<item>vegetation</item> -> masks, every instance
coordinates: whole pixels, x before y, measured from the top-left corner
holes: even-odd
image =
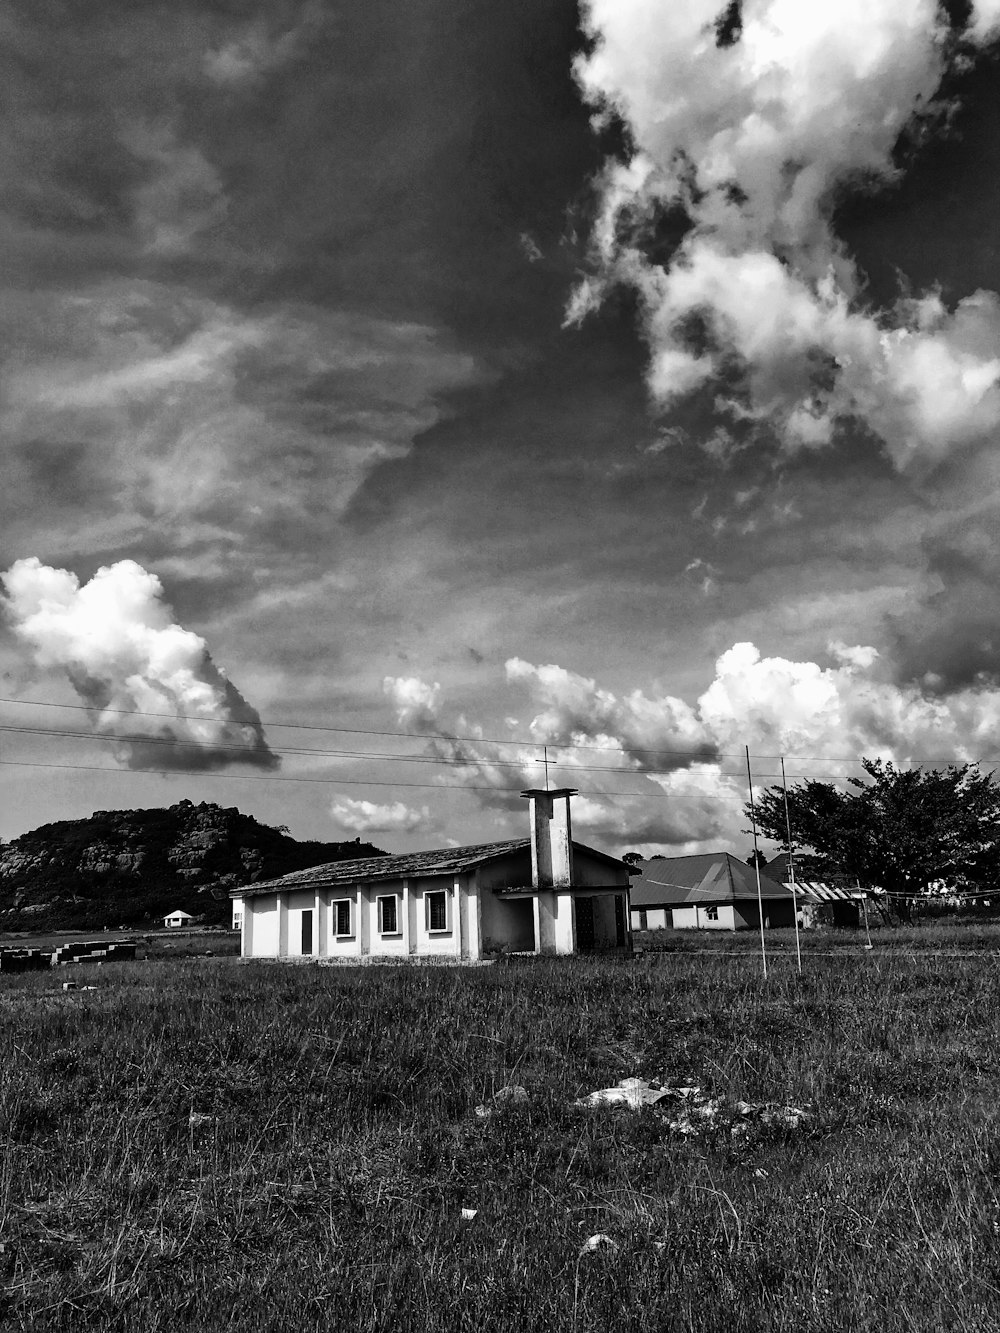
[[[998,994],[996,957],[946,959],[875,954],[811,959],[801,980],[785,958],[762,986],[755,958],[519,960],[481,968],[383,966],[323,968],[199,961],[81,969],[99,989],[65,994],[46,975],[0,978],[0,1327],[37,1330],[477,1330],[830,1330],[994,1329],[1000,1281]],[[726,1111],[683,1134],[660,1108],[575,1107],[580,1095],[633,1075],[701,1086]],[[809,1113],[795,1124],[757,1119],[743,1135],[732,1134],[738,1102],[792,1105]],[[524,1087],[527,1099],[491,1100],[509,1084]]]
[[[805,879],[843,875],[864,885],[884,888],[901,916],[909,915],[909,899],[924,893],[938,880],[955,889],[997,888],[1000,863],[1000,790],[989,775],[968,764],[946,768],[897,770],[890,762],[862,760],[869,781],[851,777],[847,792],[833,783],[808,780],[787,789],[787,806],[792,842]],[[758,830],[789,851],[784,790],[774,785],[761,795],[754,811],[746,805],[747,819],[756,816]]]
[[[329,861],[384,854],[370,843],[297,841],[283,829],[270,828],[236,809],[184,800],[166,809],[100,811],[86,819],[46,824],[0,847],[0,931],[77,928],[89,930],[150,922],[174,910],[185,910],[209,924],[229,923],[231,889]]]

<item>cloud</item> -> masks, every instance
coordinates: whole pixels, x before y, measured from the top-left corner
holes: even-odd
[[[0,312],[0,339],[9,351],[0,425],[12,451],[52,462],[21,469],[4,495],[2,514],[9,541],[23,543],[42,536],[69,458],[95,496],[76,535],[82,547],[159,546],[175,555],[191,544],[212,550],[248,577],[246,545],[256,550],[254,578],[267,578],[271,556],[327,564],[339,519],[371,472],[385,461],[407,455],[419,434],[447,414],[446,395],[481,378],[477,360],[452,348],[432,327],[289,303],[258,305],[253,312],[161,282],[111,280],[82,285],[70,293],[21,293]]]
[[[736,643],[718,658],[712,680],[693,704],[670,695],[636,689],[619,696],[593,680],[555,664],[535,665],[514,657],[506,665],[507,683],[527,690],[537,711],[528,726],[534,743],[482,739],[482,729],[458,717],[446,736],[439,689],[409,677],[387,685],[400,704],[399,718],[436,733],[428,750],[456,764],[447,781],[465,781],[482,806],[510,812],[518,808],[517,790],[542,780],[539,750],[548,744],[554,781],[580,788],[574,807],[574,827],[613,846],[694,850],[721,842],[739,846],[744,841],[745,747],[749,747],[756,782],[765,784],[780,777],[779,757],[786,756],[791,780],[801,774],[839,780],[857,772],[860,756],[881,756],[903,766],[920,761],[972,761],[995,750],[1000,734],[1000,689],[981,687],[938,693],[889,679],[875,647],[832,642],[827,663],[763,656],[752,642]]]
[[[323,8],[319,0],[308,0],[288,25],[282,28],[262,17],[228,32],[221,43],[209,49],[203,57],[203,69],[210,81],[222,87],[236,89],[253,84],[286,65],[298,55],[309,38],[320,27],[323,17]]]
[[[412,832],[418,829],[427,829],[433,822],[428,808],[415,809],[400,801],[383,804],[339,796],[332,804],[331,813],[336,822],[352,832]]]
[[[203,637],[174,623],[158,578],[127,559],[101,569],[83,586],[71,571],[50,567],[33,557],[17,560],[3,575],[3,608],[15,638],[30,650],[37,668],[63,672],[87,707],[95,733],[116,738],[118,760],[135,769],[216,769],[237,763],[272,770],[280,763],[267,744],[259,716],[214,662]],[[165,715],[156,717],[127,716],[131,712]]]
[[[429,685],[418,677],[386,677],[382,686],[394,703],[399,724],[416,733],[431,736],[426,753],[449,767],[447,773],[438,779],[442,784],[453,785],[467,784],[481,804],[492,808],[514,811],[522,806],[520,791],[544,780],[544,766],[538,748],[485,738],[482,727],[460,715],[449,728],[443,718],[443,702],[440,684]]]
[[[579,320],[617,282],[634,288],[640,297],[650,353],[648,380],[654,398],[666,407],[698,389],[714,388],[718,409],[735,421],[770,423],[790,450],[825,447],[848,420],[860,421],[881,438],[899,467],[932,465],[952,451],[982,442],[1000,425],[1000,302],[994,292],[976,291],[948,310],[937,292],[900,300],[889,310],[869,309],[854,260],[834,233],[831,218],[840,191],[893,177],[893,147],[913,116],[925,113],[958,46],[935,0],[851,0],[835,6],[804,5],[795,0],[746,0],[738,24],[720,29],[718,0],[697,0],[665,10],[654,0],[588,0],[584,22],[594,48],[576,62],[577,79],[600,120],[613,112],[625,120],[633,145],[630,159],[606,165],[593,237],[595,272],[577,288],[568,317]],[[681,214],[687,228],[668,259],[653,255],[648,244],[660,219]],[[974,5],[964,37],[967,46],[987,39],[996,25],[995,3]]]
[[[439,683],[429,684],[417,677],[387,677],[383,680],[383,690],[391,699],[395,707],[399,724],[417,732],[434,730],[438,724],[441,687]]]
[[[141,239],[143,250],[160,256],[175,256],[185,251],[197,235],[222,221],[227,211],[227,201],[219,174],[196,145],[178,142],[174,127],[167,122],[150,124],[136,123],[123,134],[123,139],[130,152],[144,165],[144,178],[134,189],[132,195],[133,223]]]

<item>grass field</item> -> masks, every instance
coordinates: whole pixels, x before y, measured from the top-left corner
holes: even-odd
[[[864,956],[811,957],[801,980],[790,957],[777,959],[765,987],[754,956],[513,961],[480,968],[413,967],[313,968],[203,960],[107,966],[90,976],[97,990],[66,993],[45,973],[0,978],[0,1329],[651,1330],[990,1330],[1000,1328],[1000,1075],[998,963],[991,955],[956,959],[876,952]],[[677,1106],[577,1108],[581,1095],[630,1075],[701,1086],[715,1113],[679,1129]],[[739,1101],[807,1110],[797,1127],[765,1114],[740,1117]],[[527,1091],[481,1118],[475,1108],[511,1083]]]

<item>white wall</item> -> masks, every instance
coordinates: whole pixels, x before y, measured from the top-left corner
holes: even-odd
[[[633,930],[645,929],[650,930],[669,928],[672,924],[670,910],[665,908],[649,908],[643,909],[633,908],[631,912],[631,926]],[[641,923],[640,915],[645,912],[646,923],[644,928]]]
[[[302,957],[302,923],[303,913],[307,911],[312,913],[312,948],[309,956],[318,956],[318,944],[319,934],[317,916],[315,908],[315,893],[304,890],[282,895],[285,900],[285,908],[287,915],[287,957]]]
[[[252,897],[245,899],[243,938],[243,956],[262,957],[277,957],[279,936],[277,895],[271,894]]]
[[[694,906],[676,907],[672,909],[673,925],[674,929],[693,929],[734,931],[737,927],[733,904],[717,904],[717,920],[709,919],[705,906]]]
[[[436,874],[430,877],[412,881],[409,885],[409,900],[411,904],[411,919],[409,929],[410,952],[422,957],[430,956],[456,958],[461,958],[461,913],[460,890],[455,889],[460,880],[452,874]],[[447,930],[427,930],[427,893],[447,893]]]

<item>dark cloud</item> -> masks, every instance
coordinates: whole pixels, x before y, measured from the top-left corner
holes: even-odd
[[[898,677],[905,681],[920,681],[930,692],[944,694],[966,686],[1000,682],[1000,556],[995,537],[1000,519],[995,505],[988,514],[979,514],[976,524],[954,524],[924,540],[926,565],[920,591],[911,609],[889,616],[888,625],[894,641],[894,658]]]

